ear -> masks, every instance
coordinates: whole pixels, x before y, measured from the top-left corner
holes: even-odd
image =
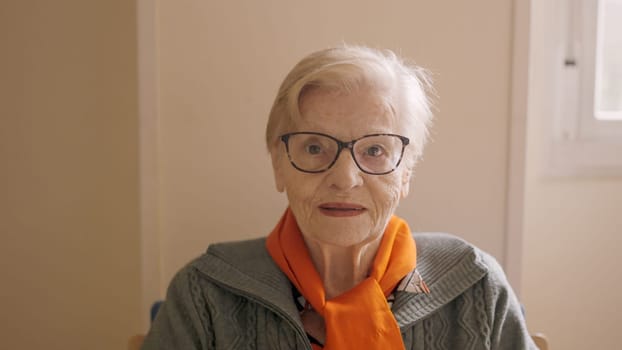
[[[285,188],[283,169],[282,163],[281,152],[281,148],[277,145],[273,146],[270,152],[272,164],[275,183],[277,191],[281,193],[284,192]]]
[[[401,199],[403,199],[407,197],[409,193],[411,176],[413,171],[412,172],[412,167],[408,167],[403,171],[402,175],[401,184]]]

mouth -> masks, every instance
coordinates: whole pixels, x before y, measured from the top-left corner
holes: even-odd
[[[363,214],[367,209],[363,206],[351,203],[332,202],[330,203],[324,203],[318,206],[321,213],[327,216],[336,217],[346,217],[357,216]]]

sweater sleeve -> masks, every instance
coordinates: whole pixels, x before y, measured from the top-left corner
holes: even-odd
[[[208,308],[200,290],[198,282],[198,273],[192,266],[187,266],[177,273],[169,285],[166,297],[143,343],[142,350],[186,349],[200,349],[204,350],[213,349],[211,338],[206,330],[211,329],[211,320]]]
[[[491,326],[490,349],[497,350],[508,350],[537,349],[531,338],[527,328],[521,306],[506,277],[501,267],[494,258],[487,256],[486,262],[490,269],[484,281],[485,288],[488,292],[486,296],[491,322]]]

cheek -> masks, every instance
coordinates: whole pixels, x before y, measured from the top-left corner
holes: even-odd
[[[391,177],[377,184],[374,188],[373,198],[375,198],[376,205],[379,216],[387,217],[393,214],[399,203],[401,196],[401,184],[396,177]]]
[[[296,208],[299,213],[308,212],[313,203],[317,187],[312,179],[304,178],[305,174],[293,174],[289,173],[285,182],[285,190],[291,207]]]

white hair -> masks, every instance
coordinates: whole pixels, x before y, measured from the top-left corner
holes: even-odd
[[[270,152],[278,145],[280,135],[289,131],[301,118],[299,105],[306,91],[316,88],[349,92],[362,87],[369,87],[378,93],[397,120],[405,126],[414,149],[412,166],[421,155],[429,134],[428,129],[432,119],[431,104],[428,94],[432,91],[431,80],[425,70],[415,65],[407,63],[390,50],[382,50],[361,46],[344,45],[315,52],[305,57],[291,70],[282,83],[272,107],[266,129],[266,143]]]

